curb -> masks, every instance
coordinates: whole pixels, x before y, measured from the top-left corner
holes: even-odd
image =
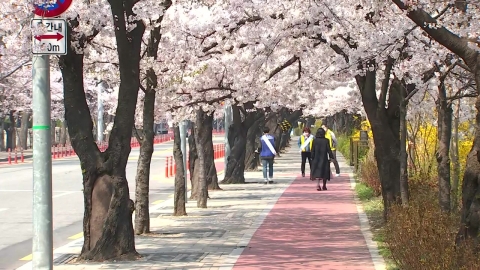
[[[378,248],[378,243],[373,240],[373,236],[369,222],[368,217],[364,211],[362,203],[358,197],[355,190],[356,184],[353,172],[349,166],[348,175],[351,189],[353,193],[353,197],[356,207],[360,223],[360,229],[364,238],[374,266],[375,270],[386,270],[386,264],[384,258],[380,254]]]

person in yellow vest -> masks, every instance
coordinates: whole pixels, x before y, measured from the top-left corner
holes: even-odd
[[[303,129],[303,133],[300,137],[298,143],[299,148],[300,148],[302,164],[301,162],[301,169],[302,177],[305,177],[305,168],[306,162],[308,159],[309,166],[311,170],[311,164],[312,160],[311,153],[314,137],[310,132],[310,128],[306,127]]]
[[[335,167],[336,175],[335,174],[336,177],[340,176],[340,170],[338,162],[336,156],[336,152],[337,140],[334,133],[325,125],[322,125],[322,127],[325,131],[326,135],[324,136],[329,140],[331,149],[333,154],[332,161]]]

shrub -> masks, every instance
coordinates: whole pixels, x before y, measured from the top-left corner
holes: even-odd
[[[369,187],[373,189],[375,196],[379,196],[381,193],[381,185],[378,170],[377,164],[374,155],[374,147],[372,142],[369,142],[369,148],[365,156],[361,160],[358,173],[360,181]]]
[[[455,247],[455,239],[459,224],[459,217],[455,214],[450,214],[442,212],[436,202],[437,198],[436,190],[431,188],[431,186],[422,186],[416,184],[411,188],[412,192],[409,206],[405,207],[398,205],[392,206],[389,216],[389,220],[385,226],[385,240],[391,252],[392,257],[398,267],[403,270],[434,269],[463,270],[476,269],[480,269],[480,258],[474,253],[472,248],[468,245],[460,247]]]
[[[350,148],[350,139],[348,136],[344,135],[340,135],[338,136],[337,137],[337,150],[344,156],[347,161],[349,161],[350,157],[350,152],[349,154]]]

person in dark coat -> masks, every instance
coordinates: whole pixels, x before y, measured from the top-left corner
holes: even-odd
[[[311,151],[312,158],[311,179],[312,181],[317,180],[317,191],[323,190],[327,190],[326,183],[330,178],[331,173],[330,170],[330,162],[333,158],[333,153],[330,147],[330,142],[325,136],[326,133],[324,129],[321,128],[317,131],[315,140],[313,142],[312,153]],[[320,183],[321,179],[323,182],[323,186],[324,187],[320,188]]]

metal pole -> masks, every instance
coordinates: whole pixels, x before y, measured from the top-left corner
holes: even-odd
[[[187,123],[185,120],[181,122],[179,126],[181,143],[181,149],[183,157],[184,176],[185,186],[185,202],[187,203],[188,196],[188,192],[187,183],[188,185],[187,176],[187,152],[186,145],[187,147],[186,141]]]
[[[50,67],[48,54],[41,56],[33,56],[33,69],[32,71],[33,79],[33,139],[34,143],[33,148],[33,233],[32,256],[32,269],[39,270],[48,270],[53,269],[53,239],[52,234],[53,228],[52,219],[52,171],[50,122],[51,116]]]
[[[224,159],[225,169],[228,163],[228,157],[229,157],[231,152],[231,148],[228,141],[229,128],[232,123],[232,109],[231,105],[227,105],[225,108],[225,123],[224,127],[225,131],[225,155]]]
[[[97,115],[97,141],[102,142],[104,138],[104,120],[103,122],[104,109],[102,95],[105,81],[100,81],[100,82],[97,89]]]

